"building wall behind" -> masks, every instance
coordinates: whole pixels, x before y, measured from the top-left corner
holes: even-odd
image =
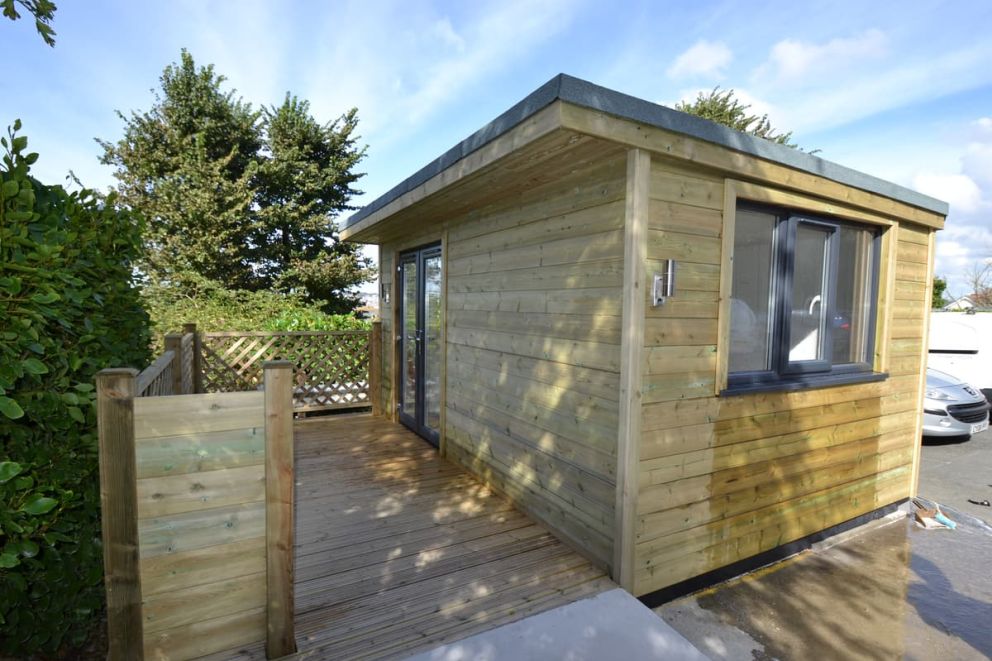
[[[929,296],[930,229],[905,223],[893,230],[898,238],[892,259],[893,279],[882,287],[891,315],[881,349],[890,377],[883,382],[786,392],[717,397],[718,314],[721,264],[726,264],[721,248],[725,184],[721,175],[655,158],[651,175],[647,283],[663,258],[678,260],[677,295],[660,308],[646,304],[642,420],[635,544],[635,594],[645,594],[763,552],[910,496],[914,488],[913,461],[918,442],[919,388]]]
[[[509,192],[486,206],[454,217],[439,218],[422,231],[405,233],[403,239],[381,246],[381,277],[387,288],[393,289],[395,255],[403,249],[443,238],[446,292],[446,343],[443,454],[503,493],[583,553],[604,567],[611,563],[615,500],[625,179],[625,157],[615,148],[608,158],[558,159],[553,166],[561,173],[541,172],[547,182]],[[395,358],[393,346],[395,291],[388,304],[382,303],[384,350],[384,401],[391,401]]]

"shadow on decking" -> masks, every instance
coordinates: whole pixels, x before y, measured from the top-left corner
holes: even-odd
[[[439,457],[433,448],[400,425],[367,415],[350,415],[301,420],[296,425],[296,634],[301,658],[335,659],[396,657],[473,634],[614,587],[604,574],[463,470]]]

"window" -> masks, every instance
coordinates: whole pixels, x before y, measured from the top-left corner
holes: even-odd
[[[776,209],[742,205],[737,208],[730,312],[729,391],[783,387],[796,387],[885,377],[871,373],[878,283],[879,231],[871,226]]]

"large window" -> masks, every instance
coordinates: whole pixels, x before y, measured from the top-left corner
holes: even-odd
[[[778,209],[740,205],[736,214],[732,286],[730,309],[729,389],[814,385],[871,375],[877,291],[879,231],[869,226]]]

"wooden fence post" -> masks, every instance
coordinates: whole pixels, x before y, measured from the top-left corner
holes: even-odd
[[[268,361],[263,364],[265,400],[265,477],[266,511],[267,605],[267,629],[266,652],[269,659],[284,656],[296,652],[294,620],[294,478],[293,395],[293,362],[284,360]]]
[[[193,342],[193,364],[192,368],[193,372],[192,376],[193,390],[194,394],[204,393],[203,383],[202,356],[201,334],[197,331],[197,323],[185,323],[183,326],[183,335],[192,333],[194,337]]]
[[[382,323],[380,319],[375,319],[372,323],[372,327],[370,343],[371,347],[369,365],[369,393],[372,405],[372,414],[377,417],[383,414],[381,385],[382,373]]]
[[[143,659],[142,600],[139,567],[134,409],[136,369],[105,369],[96,374],[100,488],[102,515],[102,530],[108,627],[108,660]]]
[[[183,377],[182,362],[182,350],[181,345],[182,335],[174,333],[165,334],[164,345],[165,351],[173,351],[173,355],[171,363],[171,379],[169,395],[176,395],[183,394],[182,389]]]

